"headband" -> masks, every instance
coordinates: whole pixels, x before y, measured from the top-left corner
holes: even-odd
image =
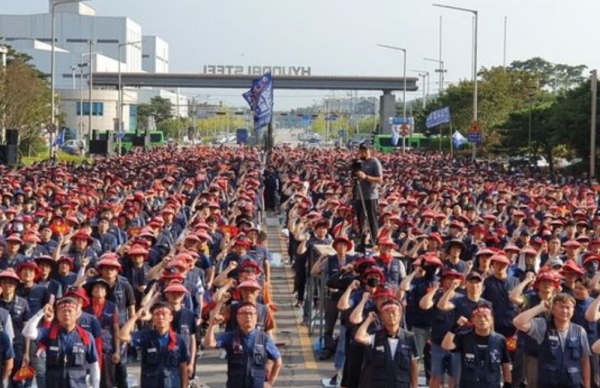
[[[491,310],[487,307],[478,307],[472,311],[472,315],[473,317],[479,315],[491,315]]]
[[[382,312],[386,312],[392,310],[400,310],[400,305],[399,305],[395,303],[388,303],[383,306],[381,310]]]
[[[248,305],[246,305],[238,309],[237,314],[252,313],[256,313],[256,309],[254,306]]]
[[[58,311],[69,308],[76,310],[79,308],[79,305],[75,303],[67,302],[63,303],[62,303],[57,306]]]
[[[152,313],[153,315],[156,314],[172,314],[172,311],[168,308],[164,307],[160,307],[155,309],[154,309]]]

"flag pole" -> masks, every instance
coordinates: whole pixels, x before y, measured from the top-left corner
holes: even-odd
[[[453,157],[453,134],[452,125],[450,121],[450,154],[451,160]]]
[[[273,118],[272,115],[268,125],[267,135],[265,138],[265,144],[266,160],[266,164],[270,164],[272,148],[273,146]]]

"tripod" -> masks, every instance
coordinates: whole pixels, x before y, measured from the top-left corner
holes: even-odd
[[[369,215],[367,211],[367,207],[365,203],[364,196],[359,180],[354,175],[352,179],[355,192],[358,196],[358,202],[360,202],[360,209],[354,208],[357,218],[359,222],[360,236],[360,240],[356,247],[356,252],[366,253],[366,249],[368,244],[366,242],[368,237],[370,247],[372,245],[373,237],[377,232],[371,230],[371,226],[368,219]],[[358,211],[362,211],[362,218],[361,218]]]

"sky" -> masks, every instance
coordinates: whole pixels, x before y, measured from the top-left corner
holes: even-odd
[[[505,16],[507,21],[506,63],[538,56],[555,63],[584,64],[590,69],[600,67],[599,32],[597,28],[597,17],[600,13],[600,0],[560,1],[556,0],[396,0],[95,0],[88,3],[101,16],[127,16],[141,25],[145,35],[158,35],[170,44],[170,72],[201,72],[204,65],[239,65],[310,66],[314,75],[402,76],[402,52],[377,47],[378,43],[401,47],[407,50],[407,76],[419,76],[414,70],[431,71],[430,92],[437,93],[439,82],[434,70],[439,66],[435,63],[424,61],[425,57],[438,59],[440,42],[439,23],[442,15],[442,59],[447,70],[445,82],[453,82],[472,77],[472,14],[434,7],[433,2],[477,10],[479,15],[478,44],[478,67],[502,66],[503,62]],[[310,105],[321,100],[324,95],[346,96],[348,91],[331,92],[275,90],[275,106],[277,110]],[[47,12],[47,0],[0,0],[0,14],[26,14]],[[211,104],[218,101],[239,106],[244,104],[240,90],[205,90],[188,90]],[[409,94],[409,98],[421,97],[422,90]],[[364,92],[358,96],[377,96],[377,92]]]

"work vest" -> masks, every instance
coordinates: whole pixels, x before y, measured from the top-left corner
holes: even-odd
[[[374,338],[372,345],[366,348],[363,361],[363,368],[361,374],[361,387],[378,388],[403,388],[409,386],[411,379],[411,366],[412,358],[416,356],[412,350],[417,348],[414,344],[415,340],[414,334],[404,330],[400,330],[397,347],[393,359],[386,331],[383,329],[376,332]]]
[[[480,356],[474,330],[465,335],[461,356],[461,388],[495,388],[499,387],[502,381],[502,365],[501,363],[505,345],[505,338],[498,333],[492,332],[488,339],[487,349],[483,360]]]
[[[401,267],[401,262],[393,257],[389,265],[384,263],[379,258],[376,263],[383,269],[386,280],[386,282],[392,285],[396,289],[398,288],[401,281],[401,275],[400,271]]]
[[[564,350],[561,345],[561,342],[558,331],[553,327],[553,322],[549,321],[543,342],[539,345],[538,377],[539,387],[552,387],[571,388],[580,387],[582,380],[581,359],[583,352],[581,340],[581,336],[584,329],[578,325],[570,323],[565,339]]]
[[[174,331],[182,337],[185,344],[188,349],[190,349],[191,339],[195,334],[194,330],[196,317],[192,310],[187,309],[183,308],[178,311],[174,311],[174,319],[172,323],[172,327]]]
[[[6,321],[7,323],[9,318],[10,320],[10,315],[9,311],[3,308],[0,308],[0,331],[5,331],[6,327]]]
[[[571,322],[582,326],[587,333],[588,338],[588,342],[591,346],[598,338],[598,322],[588,322],[585,318],[585,313],[590,305],[594,299],[589,297],[584,300],[576,300],[576,303],[573,316]]]
[[[413,280],[410,291],[408,293],[406,299],[406,315],[405,313],[408,328],[411,329],[415,327],[426,329],[431,327],[431,320],[432,318],[430,310],[424,310],[420,308],[419,303],[422,297],[426,294],[428,289],[432,286],[436,279],[418,278]]]
[[[102,352],[105,354],[110,354],[114,353],[114,337],[112,337],[118,333],[113,333],[114,318],[113,317],[116,311],[116,305],[112,302],[105,300],[104,308],[101,315],[96,317],[100,324],[101,329],[102,345]],[[93,315],[93,308],[91,304],[85,309],[89,314]]]
[[[267,314],[267,306],[261,303],[256,303],[257,315],[257,320],[256,329],[264,331],[265,327],[265,323]],[[241,303],[236,303],[231,305],[231,311],[230,318],[226,325],[226,331],[233,331],[238,328],[237,315],[237,311]]]
[[[119,326],[121,327],[127,322],[128,318],[127,314],[128,314],[126,303],[125,290],[128,284],[126,280],[122,280],[119,278],[111,289],[108,297],[116,306],[118,310],[119,318]]]
[[[254,329],[255,334],[254,342],[251,346],[249,352],[245,347],[241,337],[241,332],[236,328],[230,348],[226,348],[228,364],[227,375],[227,388],[263,388],[266,374],[265,370],[266,356],[265,345],[267,338],[267,334],[258,329]]]
[[[30,314],[33,315],[43,308],[43,304],[46,304],[48,290],[45,287],[37,285],[33,285],[33,287],[29,290],[28,295],[25,296],[23,289],[17,289],[17,294],[27,300],[29,306]]]
[[[141,387],[148,388],[179,388],[181,384],[180,369],[180,361],[178,355],[179,351],[178,346],[183,346],[183,343],[178,343],[176,334],[171,329],[169,332],[169,342],[167,347],[161,347],[159,342],[158,333],[153,330],[145,342],[141,344],[142,353],[141,364]]]
[[[40,342],[45,348],[46,354],[46,384],[47,388],[86,388],[86,371],[88,368],[86,357],[87,350],[90,345],[90,335],[82,328],[78,325],[72,334],[74,340],[72,350],[67,353],[62,343],[59,339],[59,333],[61,328],[59,324],[54,324],[49,331],[48,337]]]

